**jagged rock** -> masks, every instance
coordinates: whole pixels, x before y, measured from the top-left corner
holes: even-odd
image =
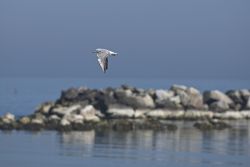
[[[60,99],[57,100],[56,104],[60,104],[64,106],[70,106],[74,104],[79,104],[84,107],[85,106],[91,103],[95,102],[95,97],[97,97],[97,95],[98,91],[94,90],[90,90],[90,89],[83,87],[79,87],[81,88],[71,88],[67,90],[62,91]]]
[[[244,89],[240,90],[231,90],[226,93],[234,102],[235,105],[232,107],[230,107],[234,110],[250,109],[250,92],[248,90]]]
[[[82,105],[75,104],[77,105],[68,106],[70,107],[57,106],[51,110],[51,114],[55,114],[62,117],[62,116],[67,115],[74,113],[75,113],[79,112],[82,107],[80,106]]]
[[[32,120],[28,117],[25,116],[21,118],[20,117],[19,121],[22,125],[26,125],[30,123],[31,121]]]
[[[246,109],[250,109],[250,96],[249,96],[245,105],[243,108]]]
[[[15,115],[14,115],[10,113],[6,113],[2,118],[4,123],[5,121],[8,122],[14,122],[15,120]]]
[[[223,101],[216,101],[214,102],[209,105],[209,109],[216,112],[223,112],[229,110],[229,104]]]
[[[2,118],[1,121],[3,124],[10,124],[14,121],[12,121],[7,118]]]
[[[145,93],[149,95],[154,99],[156,95],[156,91],[155,90],[151,88],[152,89],[148,89],[144,91]]]
[[[136,109],[134,113],[134,116],[132,117],[137,118],[143,119],[146,118],[146,114],[152,110],[149,109]]]
[[[250,95],[250,90],[244,89],[239,90],[240,93],[242,98],[243,98],[244,101],[247,101],[249,99]]]
[[[183,85],[172,85],[170,89],[171,90],[177,93],[178,92],[186,91],[187,89],[187,87]]]
[[[4,120],[0,121],[0,130],[7,130],[7,131],[15,129],[17,125],[16,122],[1,122]]]
[[[3,130],[14,130],[12,129],[16,128],[17,125],[15,119],[15,115],[14,115],[10,113],[6,113],[3,117],[0,118],[0,129]]]
[[[100,121],[100,117],[99,119],[98,115],[103,117],[103,113],[102,115],[99,110],[98,112],[92,105],[89,105],[85,107],[86,108],[81,109],[80,114],[84,117],[82,118],[86,121],[98,122]]]
[[[58,127],[60,123],[61,119],[58,115],[50,115],[47,120],[46,123],[46,129],[51,130],[56,130]]]
[[[239,90],[229,90],[231,91],[227,91],[226,94],[228,96],[232,99],[235,104],[238,104],[243,105],[244,103],[244,99],[243,99]]]
[[[38,113],[45,114],[49,114],[50,109],[54,106],[54,102],[47,102],[43,103],[37,107],[35,112]]]
[[[22,125],[24,129],[34,131],[39,131],[45,128],[45,124],[43,120],[42,119],[34,118],[32,119],[31,119],[30,123],[24,124]]]
[[[174,92],[173,91],[157,90],[156,91],[156,100],[155,98],[156,107],[161,108],[174,109],[178,110],[176,109],[182,109],[182,107],[180,103],[181,103],[181,100],[179,96],[174,96]]]
[[[169,89],[173,91],[174,91],[175,94],[180,97],[181,104],[187,109],[205,109],[203,102],[203,97],[200,92],[196,89],[192,87],[188,87],[181,85],[174,85]]]
[[[65,116],[61,119],[69,121],[71,123],[78,123],[82,124],[84,120],[84,117],[82,115],[78,114],[66,114],[68,115],[63,115]]]
[[[38,119],[36,118],[31,120],[31,124],[36,124],[43,125],[44,123],[45,122],[41,119]]]
[[[228,104],[232,104],[233,102],[227,95],[222,92],[218,90],[215,90],[211,91],[205,91],[203,95],[204,99],[204,102],[208,104],[210,104],[217,101],[222,101],[224,103]]]
[[[156,100],[160,101],[163,100],[167,99],[174,96],[174,92],[170,90],[165,90],[159,89],[161,90],[156,90],[155,92]]]
[[[186,105],[185,102],[183,105],[187,107],[185,108],[194,109],[204,109],[203,98],[202,94],[196,89],[192,87],[189,87],[186,92],[188,96],[187,100],[183,100],[181,101],[186,101]]]
[[[135,110],[130,107],[124,107],[110,106],[108,110],[107,111],[107,115],[108,113],[109,117],[114,118],[133,118],[134,116]]]
[[[35,113],[30,116],[32,119],[41,119],[39,120],[45,121],[46,119],[45,115],[44,115],[41,113]]]
[[[70,122],[66,119],[62,119],[60,122],[61,127],[62,126],[66,126],[70,125]]]
[[[56,115],[52,115],[50,116],[49,116],[48,120],[51,121],[58,121],[62,119],[58,116]]]
[[[62,131],[68,131],[72,130],[72,128],[71,124],[68,120],[64,119],[63,118],[60,122],[59,127],[58,125],[57,130]]]
[[[118,102],[119,103],[124,105],[129,106],[133,108],[154,108],[155,106],[154,102],[151,96],[147,94],[142,95],[138,95],[134,94],[130,89],[125,90],[119,89],[115,91],[115,96]]]

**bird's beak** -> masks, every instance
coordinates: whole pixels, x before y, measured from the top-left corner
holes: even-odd
[[[92,51],[92,53],[98,53],[96,51]]]

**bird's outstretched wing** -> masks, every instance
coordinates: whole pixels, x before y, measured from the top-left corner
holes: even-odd
[[[105,58],[98,58],[98,61],[104,73],[105,73],[108,68],[108,58],[107,57]]]

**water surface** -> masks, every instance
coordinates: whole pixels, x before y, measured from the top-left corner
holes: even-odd
[[[57,167],[66,166],[116,166],[129,167],[143,166],[147,167],[156,166],[173,166],[171,167],[181,166],[247,166],[250,162],[249,158],[250,154],[250,138],[249,121],[237,122],[230,122],[235,127],[231,130],[202,132],[192,127],[192,122],[177,122],[179,128],[176,132],[144,130],[126,132],[104,131],[99,132],[91,131],[73,132],[63,133],[47,131],[34,133],[21,131],[5,132],[0,132],[0,159],[1,165],[10,167],[13,166],[25,167],[44,166],[53,166]]]

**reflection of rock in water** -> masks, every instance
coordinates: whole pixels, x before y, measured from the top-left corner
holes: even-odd
[[[89,131],[84,131],[80,132],[76,131],[65,133],[61,133],[60,136],[61,147],[63,151],[62,153],[65,155],[72,156],[89,156],[92,152],[95,141],[95,131],[93,130]]]
[[[201,131],[192,127],[193,122],[186,122],[180,121],[178,124],[178,129],[172,132],[166,131],[143,130],[129,131],[125,132],[108,130],[77,132],[62,133],[60,136],[61,144],[61,153],[67,156],[88,156],[113,160],[114,159],[127,159],[142,160],[142,159],[155,161],[162,160],[171,159],[171,162],[186,162],[205,163],[209,161],[212,156],[237,155],[249,155],[249,144],[247,144],[249,139],[249,129],[250,121],[247,125],[243,122],[242,126],[241,125],[235,125],[234,128],[221,131],[212,130],[210,131]],[[203,153],[202,158],[197,160],[197,153]],[[182,156],[178,156],[180,152]],[[207,154],[212,155],[207,157]]]

